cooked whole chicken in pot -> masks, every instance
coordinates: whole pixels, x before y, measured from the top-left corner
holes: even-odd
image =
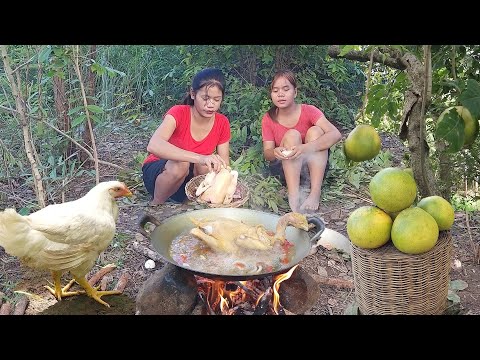
[[[306,215],[292,212],[284,215],[278,219],[275,232],[267,230],[264,225],[249,225],[237,220],[221,216],[213,219],[205,218],[190,218],[195,227],[175,239],[172,243],[170,250],[170,255],[179,265],[197,270],[234,275],[243,274],[254,274],[264,271],[276,271],[289,262],[296,251],[295,246],[286,239],[286,227],[290,225],[308,232],[309,226]]]
[[[214,250],[220,252],[236,253],[241,248],[245,248],[257,250],[271,250],[275,242],[279,242],[282,244],[286,241],[285,236],[285,229],[289,224],[303,230],[308,231],[309,227],[306,215],[293,212],[284,215],[278,221],[275,233],[269,231],[261,224],[253,226],[244,223],[240,221],[222,217],[213,220],[209,219],[190,219],[197,226],[190,231],[190,233],[202,240]]]

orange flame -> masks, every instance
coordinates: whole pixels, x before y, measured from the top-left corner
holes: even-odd
[[[230,315],[235,313],[235,308],[239,305],[247,301],[253,304],[257,307],[264,296],[268,293],[268,296],[271,297],[270,312],[278,315],[281,310],[280,298],[279,291],[280,283],[290,278],[293,272],[298,265],[295,265],[288,272],[275,276],[273,285],[269,289],[261,291],[258,280],[244,281],[238,281],[237,284],[242,284],[232,289],[229,282],[204,278],[196,276],[197,281],[200,291],[206,295],[206,305],[211,313],[219,312],[224,315]]]
[[[222,313],[223,314],[228,312],[229,308],[228,301],[220,294],[219,293],[220,301],[220,309]]]
[[[287,272],[283,274],[277,276],[273,286],[274,293],[273,294],[273,308],[274,312],[278,315],[278,311],[280,304],[280,296],[278,291],[280,286],[280,283],[290,278],[293,272],[296,268],[298,264],[293,267]]]

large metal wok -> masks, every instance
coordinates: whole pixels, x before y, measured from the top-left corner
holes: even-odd
[[[167,219],[162,223],[152,215],[144,215],[139,222],[139,232],[149,239],[155,249],[161,256],[166,261],[176,266],[193,272],[200,276],[228,281],[243,280],[253,279],[287,272],[291,268],[299,262],[310,253],[312,245],[316,243],[325,229],[324,223],[317,217],[307,217],[309,222],[314,224],[317,231],[314,235],[310,237],[310,233],[290,226],[286,228],[286,237],[288,241],[294,245],[295,253],[291,260],[280,268],[273,272],[261,272],[253,274],[241,275],[237,275],[217,273],[212,273],[203,269],[193,269],[177,263],[170,255],[170,247],[174,239],[178,236],[193,228],[194,225],[189,218],[209,218],[214,219],[220,217],[224,217],[233,219],[244,222],[245,224],[254,225],[263,224],[267,230],[274,231],[280,216],[273,214],[254,210],[238,208],[209,208],[211,209],[196,210],[173,216]],[[145,225],[149,222],[157,226],[149,233],[145,229]]]

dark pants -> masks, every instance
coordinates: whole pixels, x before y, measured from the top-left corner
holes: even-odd
[[[142,167],[143,179],[145,187],[150,195],[154,198],[155,183],[157,176],[163,172],[165,165],[168,160],[162,159],[156,161],[145,164]],[[179,203],[183,202],[187,197],[185,191],[185,187],[188,181],[194,176],[193,172],[194,166],[193,162],[190,166],[189,173],[183,183],[175,193],[167,199],[172,202]]]
[[[282,184],[286,187],[286,182],[282,164],[281,160],[276,159],[273,161],[269,162],[269,170],[271,175],[279,177]],[[302,166],[300,177],[300,184],[304,183],[309,178],[308,171],[308,166],[305,162]],[[328,149],[328,156],[324,174],[324,179],[326,178],[329,168],[329,163],[330,149]]]

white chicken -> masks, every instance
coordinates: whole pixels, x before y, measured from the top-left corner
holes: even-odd
[[[116,223],[118,216],[118,206],[115,199],[125,196],[132,196],[131,192],[124,183],[117,181],[108,181],[97,184],[84,196],[76,200],[59,204],[50,205],[27,216],[19,215],[14,209],[9,208],[0,213],[0,244],[8,254],[18,257],[28,267],[52,271],[54,283],[54,289],[47,287],[52,294],[60,301],[62,297],[80,294],[81,292],[68,292],[74,280],[85,289],[86,294],[105,306],[110,306],[100,298],[104,295],[119,294],[119,291],[98,291],[88,283],[85,277],[94,265],[100,253],[106,249],[113,239],[116,229]],[[70,272],[75,278],[62,289],[60,281],[63,272]]]

